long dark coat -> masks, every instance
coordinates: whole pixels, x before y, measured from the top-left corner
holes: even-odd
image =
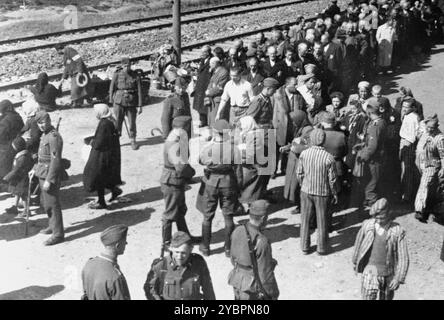
[[[90,192],[94,192],[101,188],[111,188],[116,186],[122,184],[121,177],[121,158],[119,136],[114,123],[108,118],[100,120],[95,134],[89,158],[84,170],[83,177],[83,181],[85,189]]]
[[[14,151],[11,145],[12,141],[19,135],[24,125],[23,121],[21,117],[17,112],[13,111],[7,111],[0,119],[0,180],[8,173],[11,171],[15,152]]]
[[[71,77],[71,98],[73,101],[81,99],[86,97],[91,96],[94,88],[89,74],[88,69],[82,58],[81,58],[76,50],[70,47],[66,47],[64,50],[63,64],[64,63],[63,79],[68,79],[68,77]],[[79,87],[76,81],[76,77],[78,73],[84,73],[88,79],[88,84],[84,87]]]
[[[23,199],[27,195],[29,180],[28,173],[32,168],[34,164],[32,158],[31,154],[26,149],[16,154],[14,160],[12,169],[3,179],[9,183],[9,192],[15,195],[20,195]]]
[[[206,106],[204,106],[205,91],[207,90],[211,75],[209,63],[210,57],[207,61],[201,60],[198,71],[198,75],[194,92],[193,108],[200,114],[207,114],[208,111]]]

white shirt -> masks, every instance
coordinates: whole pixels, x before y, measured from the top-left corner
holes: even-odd
[[[251,83],[241,78],[240,83],[236,84],[231,80],[226,83],[223,93],[221,97],[221,104],[225,104],[229,99],[231,106],[238,106],[245,107],[249,105],[254,95]]]
[[[301,86],[296,89],[300,92],[304,99],[307,104],[312,107],[314,106],[315,101],[313,93],[309,90],[308,89],[305,84]]]
[[[412,112],[407,115],[404,116],[400,130],[400,136],[403,140],[404,139],[413,144],[416,141],[418,134],[420,126],[420,122],[419,117],[415,112]]]

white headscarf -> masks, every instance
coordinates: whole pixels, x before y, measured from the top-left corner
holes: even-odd
[[[31,98],[27,100],[22,104],[22,109],[26,118],[29,118],[35,116],[38,111],[40,110],[40,106],[39,105],[34,99],[35,98]]]

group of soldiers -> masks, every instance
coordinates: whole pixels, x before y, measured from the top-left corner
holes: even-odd
[[[161,122],[164,139],[164,165],[160,180],[166,208],[162,216],[162,256],[153,262],[144,287],[147,299],[215,299],[210,273],[203,257],[191,252],[197,243],[202,256],[211,256],[212,221],[219,205],[225,221],[224,251],[234,267],[227,278],[237,300],[278,299],[279,291],[274,274],[277,261],[272,258],[271,243],[263,233],[269,213],[269,204],[278,201],[268,189],[269,180],[277,177],[280,162],[280,174],[285,176],[284,198],[296,205],[292,213],[301,215],[301,249],[303,254],[311,254],[310,232],[317,228],[317,254],[330,254],[329,232],[333,231],[332,214],[343,208],[369,209],[370,219],[365,221],[357,237],[353,259],[356,272],[363,273],[362,296],[366,299],[392,299],[394,291],[405,281],[409,262],[404,230],[395,222],[390,204],[398,202],[414,206],[418,221],[427,222],[430,213],[434,213],[436,222],[442,222],[436,206],[442,201],[444,174],[444,138],[436,115],[427,116],[409,88],[402,88],[394,106],[382,94],[375,70],[385,73],[406,59],[415,64],[419,55],[429,51],[432,41],[442,41],[441,13],[435,1],[418,1],[413,6],[409,1],[403,0],[399,3],[367,1],[349,3],[346,12],[341,12],[335,1],[312,23],[299,16],[297,24],[287,29],[275,26],[271,40],[261,34],[245,48],[241,39],[226,53],[220,48],[204,47],[196,78],[192,106],[199,114],[199,127],[209,127],[208,143],[199,153],[199,163],[205,167],[195,206],[203,215],[201,237],[191,235],[187,226],[185,193],[186,185],[193,181],[196,172],[189,162],[192,133],[191,102],[187,90],[189,80],[179,77],[175,80],[172,93],[164,101]],[[40,232],[52,235],[44,244],[51,245],[63,242],[64,236],[59,191],[66,162],[62,157],[63,141],[46,111],[29,111],[27,130],[34,127],[26,148],[36,163],[30,174],[38,179],[43,200],[42,205],[49,217],[49,227]],[[130,299],[130,294],[125,279],[117,263],[117,257],[125,252],[128,228],[122,224],[106,229],[100,236],[105,248],[101,255],[88,261],[83,271],[84,299]],[[136,116],[142,109],[141,78],[131,68],[130,60],[124,57],[109,86],[109,103],[113,104],[119,135],[127,115],[132,148],[136,150]],[[23,130],[10,103],[3,100],[0,104],[2,134],[6,137],[1,141],[2,159],[11,146],[17,151],[20,142],[14,140]],[[89,77],[79,54],[73,48],[58,48],[65,56],[65,75],[75,79],[71,87],[76,101],[88,95],[80,77]],[[235,226],[233,216],[249,214],[249,220],[245,225]],[[22,162],[9,160],[11,170]],[[17,170],[25,180],[28,170]],[[172,235],[173,221],[179,230]]]

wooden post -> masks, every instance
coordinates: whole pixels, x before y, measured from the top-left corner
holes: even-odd
[[[181,60],[181,18],[180,16],[181,12],[180,5],[181,1],[179,0],[174,0],[173,9],[173,33],[174,47],[177,52],[178,56],[178,63],[180,66]]]

